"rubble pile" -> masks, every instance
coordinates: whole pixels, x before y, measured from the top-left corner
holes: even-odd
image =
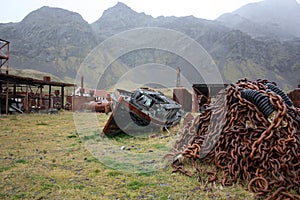
[[[190,163],[201,181],[205,172],[208,177],[205,184],[206,185],[210,182],[218,182],[225,186],[228,186],[238,182],[246,185],[249,191],[257,195],[268,199],[287,198],[293,199],[300,198],[300,122],[299,111],[295,108],[290,100],[276,84],[267,80],[248,81],[247,79],[243,79],[234,84],[229,85],[226,89],[221,91],[215,103],[212,104],[204,111],[187,123],[184,128],[181,136],[175,143],[174,150],[171,154],[173,161],[174,172],[180,172],[189,176],[193,176],[192,172],[188,171],[186,165]],[[214,164],[216,168],[216,172],[200,169],[201,164]],[[217,174],[222,174],[222,179],[218,178]]]

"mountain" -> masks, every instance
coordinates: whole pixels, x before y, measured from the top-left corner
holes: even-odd
[[[254,80],[260,78],[278,82],[280,86],[286,89],[292,89],[298,82],[300,71],[300,40],[294,37],[295,32],[282,30],[282,37],[278,28],[271,33],[276,33],[274,37],[265,33],[267,25],[273,26],[267,19],[259,24],[259,17],[250,17],[244,13],[252,13],[242,8],[233,13],[225,15],[214,21],[196,18],[192,16],[180,17],[153,17],[144,13],[138,13],[122,3],[117,3],[114,7],[107,9],[95,23],[88,24],[79,14],[58,8],[43,7],[31,13],[18,23],[0,24],[0,37],[11,42],[11,59],[10,64],[12,68],[21,69],[32,69],[52,73],[62,79],[74,78],[79,67],[96,46],[110,37],[120,32],[142,27],[160,27],[174,30],[187,35],[200,44],[209,54],[217,65],[223,77],[226,82],[234,82],[238,79],[245,77]],[[108,88],[118,81],[120,76],[130,69],[150,63],[155,63],[176,68],[181,65],[183,74],[189,77],[193,83],[203,82],[203,78],[195,76],[190,63],[178,55],[159,49],[138,49],[119,57],[110,65],[111,67],[102,74],[104,78],[101,83],[101,88]],[[95,70],[106,67],[103,63],[104,57],[98,56],[94,61],[94,68],[89,73],[97,77]],[[240,23],[247,27],[252,26],[253,34],[244,30],[234,27]],[[260,3],[247,5],[246,9],[263,9]],[[155,35],[149,35],[148,41],[157,39]],[[267,5],[272,1],[280,0],[267,0],[263,5]],[[220,20],[226,18],[226,15],[231,15],[230,20]],[[176,47],[180,50],[184,50],[185,45]],[[286,12],[287,8],[283,7],[282,13]],[[292,4],[293,0],[285,0]],[[120,49],[124,48],[120,44]],[[271,19],[275,19],[274,15]]]
[[[123,3],[119,2],[115,5],[115,6],[104,11],[102,15],[98,20],[91,24],[91,25],[93,29],[96,33],[100,33],[105,37],[107,37],[120,32],[134,28],[145,26],[154,19],[150,16],[143,13],[138,13],[134,11],[129,7]]]
[[[296,37],[300,38],[300,4],[298,4],[296,0],[267,0],[259,2],[248,4],[242,7],[231,13],[227,13],[220,16],[217,20],[222,24],[228,27],[240,30],[253,36],[257,38],[272,38],[284,40],[291,39]]]
[[[62,78],[62,74],[67,74],[67,76],[75,76],[77,69],[87,53],[98,43],[95,35],[90,26],[79,14],[58,8],[43,7],[32,12],[28,15],[19,23],[0,24],[0,36],[11,42],[10,65],[13,67],[22,69],[27,68],[43,71],[58,75]]]
[[[286,41],[279,40],[269,37],[267,41],[254,38],[250,35],[241,31],[220,25],[219,21],[213,21],[196,18],[192,16],[180,17],[163,17],[153,18],[143,13],[138,13],[132,10],[122,3],[118,3],[115,7],[108,9],[99,20],[92,25],[99,35],[113,35],[125,30],[130,30],[125,27],[135,28],[140,27],[161,27],[181,32],[191,37],[204,47],[213,58],[217,65],[226,82],[235,81],[242,77],[247,77],[251,79],[263,78],[277,81],[284,87],[288,85],[293,88],[291,85],[296,85],[298,80],[298,75],[300,71],[300,45],[298,40]],[[189,64],[177,56],[171,55],[169,53],[152,50],[141,50],[138,52],[133,52],[120,60],[124,63],[132,68],[147,63],[158,63],[176,68],[179,66],[188,66]],[[184,68],[182,72],[187,74],[194,82],[201,81],[199,77],[193,77],[193,72],[186,72]],[[136,20],[126,20],[119,24],[116,20],[120,18],[120,12],[123,20],[132,18]],[[110,28],[103,28],[103,24],[110,24]],[[155,35],[152,39],[155,40]]]

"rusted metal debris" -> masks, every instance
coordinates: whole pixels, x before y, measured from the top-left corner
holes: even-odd
[[[85,103],[82,105],[82,109],[87,110],[89,110],[93,112],[98,112],[108,114],[111,110],[111,102],[104,98],[103,99],[95,100],[91,101],[87,103]]]
[[[183,112],[181,108],[181,105],[172,100],[164,95],[163,93],[152,90],[145,88],[141,88],[132,92],[124,90],[119,89],[114,92],[111,96],[112,102],[112,113],[106,124],[103,129],[103,134],[114,135],[124,132],[122,133],[137,135],[141,133],[151,133],[156,132],[162,129],[166,129],[179,123]]]
[[[173,161],[174,172],[180,172],[189,176],[197,176],[198,180],[202,180],[204,172],[208,175],[208,179],[205,183],[205,187],[210,182],[218,182],[225,186],[239,182],[247,185],[248,190],[256,195],[269,199],[300,199],[300,119],[299,114],[286,95],[280,92],[275,83],[271,83],[266,80],[250,81],[243,79],[234,84],[229,85],[226,89],[222,90],[215,103],[211,104],[208,108],[185,125],[181,136],[176,142],[174,146],[175,151],[166,156],[170,156]],[[216,171],[222,174],[221,179],[213,178],[209,171],[200,169],[200,164],[215,164]],[[194,169],[194,173],[185,169],[186,163],[190,163]],[[187,160],[191,162],[184,162]]]
[[[298,88],[297,88],[289,93],[288,95],[289,97],[293,102],[295,106],[296,107],[300,108],[300,79],[299,81]]]

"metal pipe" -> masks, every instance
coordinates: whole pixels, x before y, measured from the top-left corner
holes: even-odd
[[[84,90],[84,78],[82,75],[81,80],[81,87],[80,92],[81,96],[83,96]]]

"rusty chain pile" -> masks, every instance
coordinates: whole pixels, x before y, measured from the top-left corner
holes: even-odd
[[[225,186],[230,185],[238,181],[247,185],[248,190],[259,196],[269,199],[285,198],[296,199],[300,199],[300,128],[299,111],[287,103],[283,97],[268,89],[267,85],[270,82],[266,80],[250,81],[243,79],[221,91],[215,103],[211,104],[206,110],[187,123],[183,130],[181,137],[176,141],[172,155],[173,161],[174,172],[180,172],[190,176],[194,174],[184,169],[184,164],[183,160],[189,160],[192,165],[196,170],[199,180],[204,173],[208,173],[209,179],[206,183],[219,180],[215,173],[205,172],[198,167],[203,163],[214,163],[217,170],[222,173],[222,177],[221,184]],[[246,98],[249,93],[259,93],[252,102]],[[255,103],[267,97],[258,107]]]

